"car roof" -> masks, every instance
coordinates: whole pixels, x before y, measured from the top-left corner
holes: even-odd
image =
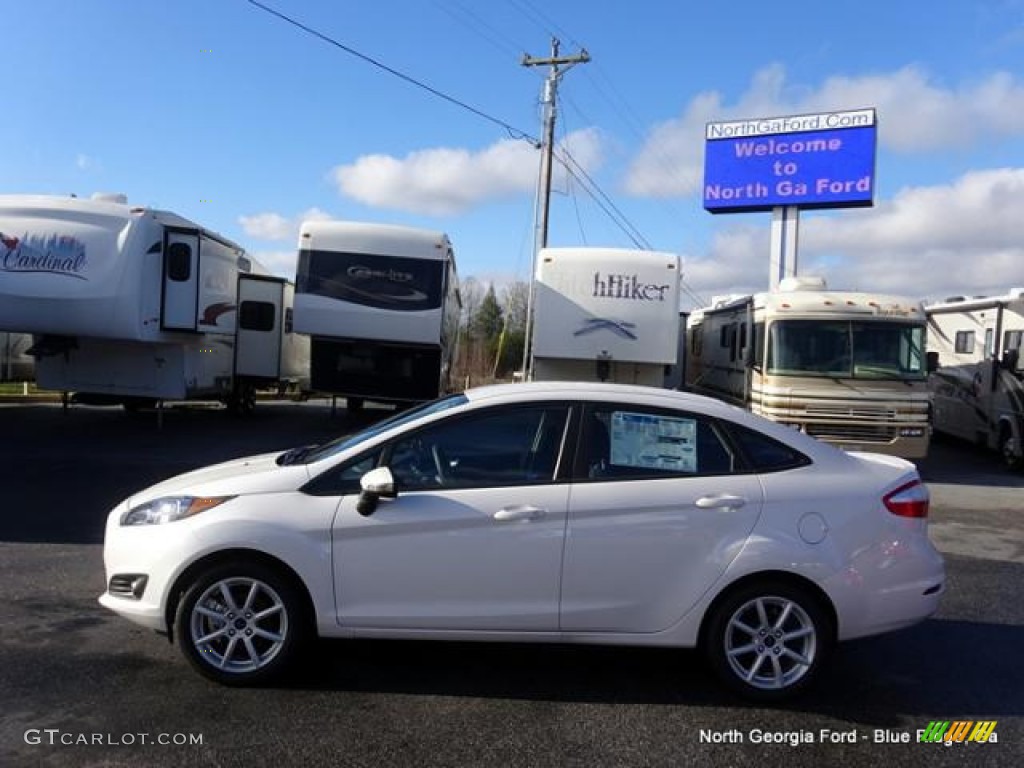
[[[600,382],[574,381],[529,382],[496,384],[467,389],[464,393],[471,403],[487,400],[503,400],[514,401],[524,399],[534,400],[548,397],[556,399],[609,400],[619,399],[630,400],[665,401],[677,407],[695,406],[705,411],[736,412],[741,410],[720,400],[692,393],[647,386]]]

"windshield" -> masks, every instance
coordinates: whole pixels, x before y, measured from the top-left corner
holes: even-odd
[[[440,412],[466,403],[469,399],[463,394],[459,393],[425,403],[411,409],[400,412],[391,417],[352,434],[345,435],[319,446],[313,446],[303,451],[301,455],[292,459],[293,463],[312,463],[346,450],[376,436],[389,429],[431,414]]]
[[[869,379],[923,379],[925,375],[924,354],[924,326],[919,324],[866,320],[834,321],[808,320],[775,321],[770,327],[767,354],[767,371],[774,374]]]

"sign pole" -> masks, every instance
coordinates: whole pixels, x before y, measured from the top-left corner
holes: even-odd
[[[776,291],[782,279],[796,276],[798,257],[797,248],[799,224],[799,206],[777,206],[772,209],[771,245],[769,285],[769,291]]]

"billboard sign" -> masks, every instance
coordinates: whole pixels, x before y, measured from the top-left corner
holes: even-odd
[[[752,119],[706,124],[704,187],[704,208],[713,213],[769,210],[782,206],[816,208],[864,207],[873,205],[877,127],[874,108],[853,111]]]

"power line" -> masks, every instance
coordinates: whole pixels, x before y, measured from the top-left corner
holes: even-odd
[[[456,0],[452,0],[451,5],[458,9],[458,13],[440,0],[433,0],[433,4],[458,22],[468,27],[496,48],[513,58],[518,57],[524,49],[518,46],[505,34],[482,18],[471,9],[464,6]]]
[[[353,56],[471,113],[501,127],[513,138],[526,140],[535,145],[539,145],[538,139],[500,119],[488,114],[391,67],[338,41],[256,0],[245,0],[250,4]]]

